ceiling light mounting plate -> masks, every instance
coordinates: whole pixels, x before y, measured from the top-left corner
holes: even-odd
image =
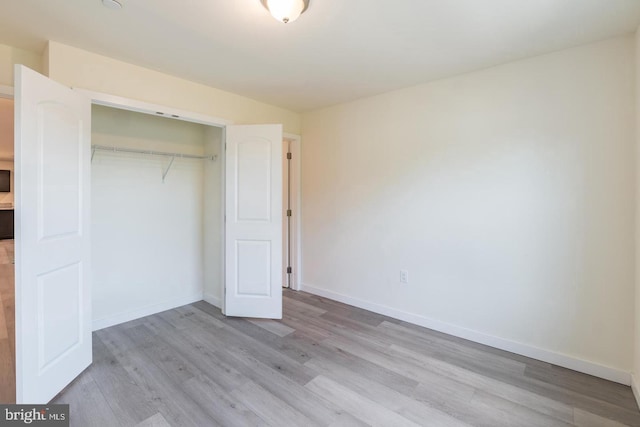
[[[279,13],[269,8],[269,0],[260,0],[265,9],[271,13],[274,18],[282,22],[287,23],[292,22],[295,20],[303,13],[308,9],[310,0],[302,0],[303,6],[301,10],[293,16],[283,15],[279,15]],[[288,6],[293,6],[292,9],[296,7],[291,3],[289,3]],[[281,0],[286,4],[288,2],[285,0]],[[272,2],[275,0],[271,0]]]
[[[121,2],[117,0],[102,0],[102,4],[107,8],[114,10],[118,10],[123,8],[121,7],[123,7]]]

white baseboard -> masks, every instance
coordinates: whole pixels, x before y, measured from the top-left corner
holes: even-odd
[[[95,331],[126,322],[157,313],[203,300],[202,292],[191,295],[173,298],[164,302],[150,305],[133,310],[119,313],[98,319],[93,320],[92,325],[94,331]]]
[[[625,371],[552,351],[490,335],[423,316],[355,298],[309,285],[303,284],[301,290],[313,294],[360,308],[450,335],[466,339],[478,343],[524,356],[601,378],[626,385],[631,385],[631,373]]]
[[[205,293],[204,296],[204,301],[209,303],[218,308],[222,308],[221,305],[221,300],[219,297],[209,293]]]
[[[640,390],[639,385],[637,381],[636,375],[632,374],[631,377],[631,386],[634,396],[639,407],[640,409]]]

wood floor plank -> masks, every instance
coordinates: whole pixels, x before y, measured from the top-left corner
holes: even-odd
[[[172,427],[160,413],[156,413],[156,414],[135,425],[135,427]]]
[[[412,331],[418,335],[427,338],[425,339],[437,338],[455,343],[461,344],[470,349],[475,349],[487,354],[493,354],[503,358],[507,358],[528,366],[539,366],[545,368],[552,366],[548,363],[533,359],[503,350],[467,340],[462,338],[450,335],[414,324],[395,320],[390,322],[402,327],[403,330]]]
[[[7,327],[6,317],[4,311],[4,307],[5,303],[3,301],[3,296],[0,292],[0,340],[4,339],[8,339],[9,335]]]
[[[640,426],[639,410],[633,411],[565,389],[560,388],[554,385],[534,380],[507,375],[497,378],[485,376],[436,359],[431,358],[422,354],[401,348],[393,345],[390,351],[400,359],[407,358],[427,370],[431,370],[461,382],[531,408],[543,414],[562,420],[569,421],[574,407],[578,407],[599,415],[633,426]]]
[[[270,393],[258,384],[250,382],[232,393],[236,400],[240,401],[251,409],[272,426],[284,425],[297,426],[310,426],[317,425],[308,418],[282,400]]]
[[[368,343],[367,345],[379,347],[380,349],[389,348],[390,342],[383,337],[382,334],[379,334],[377,328],[369,325],[360,323],[346,317],[338,316],[333,313],[328,313],[316,319],[311,319],[307,322],[320,328],[324,328],[331,333],[330,336],[340,336],[350,340],[355,340]]]
[[[166,343],[148,328],[144,325],[139,325],[125,330],[122,332],[138,345],[138,350],[150,360],[152,360],[162,371],[167,378],[174,383],[179,384],[188,380],[199,374],[199,370],[197,367],[186,360],[171,346]]]
[[[58,397],[54,403],[64,403],[69,404],[69,412],[70,426],[75,427],[103,427],[107,425],[115,427],[122,426],[119,416],[113,410],[99,389],[90,372],[85,371],[82,375],[62,392]]]
[[[286,325],[291,327],[297,331],[298,330],[304,329],[304,334],[309,338],[313,340],[320,341],[334,334],[328,330],[328,329],[316,326],[306,320],[310,318],[297,314],[292,315],[284,313],[281,322]]]
[[[439,337],[430,333],[421,335],[404,328],[404,324],[395,324],[384,321],[377,329],[381,332],[384,340],[389,343],[420,352],[481,374],[490,376],[493,372],[508,373],[512,375],[524,375],[526,364],[508,357],[504,357],[487,353],[481,350]]]
[[[160,413],[172,424],[178,426],[192,426],[197,427],[205,425],[214,426],[218,425],[206,412],[205,408],[201,407],[180,389],[178,385],[166,376],[165,372],[156,365],[154,360],[143,355],[136,345],[122,331],[115,328],[100,330],[101,338],[130,376],[141,388],[147,400],[153,403]]]
[[[304,351],[297,347],[289,345],[287,341],[280,337],[270,333],[266,333],[264,329],[251,323],[247,319],[233,318],[229,318],[225,320],[225,328],[216,332],[216,334],[225,336],[230,344],[241,345],[247,341],[252,342],[256,345],[248,348],[248,350],[253,351],[258,351],[278,357],[285,360],[289,359],[295,362],[293,366],[301,366],[309,357]],[[210,328],[204,328],[207,332]]]
[[[547,411],[558,419],[568,421],[572,419],[573,412],[571,407],[554,402],[521,390],[517,390],[501,383],[494,382],[489,378],[474,373],[452,365],[445,364],[449,371],[445,373],[432,370],[425,364],[421,365],[413,363],[397,354],[384,353],[377,350],[368,348],[353,342],[349,342],[339,338],[332,338],[325,341],[379,365],[384,366],[409,378],[413,378],[429,386],[428,391],[429,397],[425,400],[432,404],[445,403],[450,407],[461,407],[468,403],[460,400],[457,391],[466,389],[467,397],[474,388],[482,388],[488,382],[497,387],[502,395],[512,399],[516,398],[523,402],[529,402],[534,400],[541,406],[543,411]],[[438,361],[422,355],[423,359],[437,365]],[[460,377],[466,375],[474,379],[467,378],[465,382],[459,382]],[[545,418],[544,412],[539,412],[539,418]]]
[[[4,321],[7,331],[7,335],[10,341],[12,354],[15,354],[15,300],[14,277],[14,265],[0,265],[0,293],[2,296],[2,307],[4,314]]]
[[[574,413],[574,423],[576,427],[623,427],[626,425],[609,419],[607,419],[599,416],[586,411],[580,409],[576,409]]]
[[[307,316],[319,316],[327,312],[323,309],[296,299],[290,298],[289,297],[287,305],[283,307],[283,312],[295,312],[302,315]]]
[[[242,335],[252,338],[275,351],[301,364],[308,360],[308,354],[299,348],[291,345],[280,336],[270,333],[266,333],[264,329],[244,319],[230,319],[227,324],[229,328]]]
[[[217,355],[216,351],[219,350],[217,342],[212,340],[210,336],[199,332],[197,329],[189,329],[186,333],[182,331],[173,330],[167,326],[163,320],[159,318],[150,318],[146,322],[147,327],[154,331],[162,340],[171,345],[187,360],[191,363],[199,367],[202,372],[216,374],[209,377],[219,386],[228,392],[230,392],[248,382],[249,380],[245,373],[240,372],[233,366],[225,362]]]
[[[423,384],[433,385],[431,394],[433,399],[457,401],[464,405],[469,401],[475,390],[474,386],[459,382],[452,378],[408,362],[404,359],[369,348],[364,347],[355,343],[337,339],[332,340],[328,339],[326,343],[335,347],[356,355],[378,366],[383,367],[400,375]],[[411,391],[408,395],[414,395]],[[571,417],[568,412],[567,417]]]
[[[15,301],[13,251],[13,240],[0,240],[0,251],[6,255],[0,259],[0,403],[15,403]]]
[[[177,329],[183,329],[188,328],[191,324],[191,322],[188,315],[186,316],[180,313],[175,309],[169,310],[158,314],[158,316]]]
[[[12,355],[10,351],[10,345],[7,338],[0,340],[0,403],[15,403],[15,369],[12,360]]]
[[[576,375],[575,371],[551,365],[546,367],[534,366],[528,366],[525,370],[526,376],[552,384],[623,407],[629,409],[635,410],[638,405],[633,395],[628,394],[628,387],[588,375]]]
[[[427,372],[437,374],[442,377],[461,383],[479,390],[488,391],[498,396],[526,406],[533,407],[542,414],[561,420],[571,422],[573,415],[573,408],[570,406],[520,388],[498,381],[494,379],[436,359],[398,347],[392,345],[391,354],[398,364],[404,363],[408,370],[413,366],[419,370],[414,373],[422,376]],[[432,394],[429,386],[431,382],[429,376],[425,376],[423,383],[418,387],[416,396],[423,396]]]
[[[295,341],[297,345],[304,347],[311,357],[311,359],[319,358],[322,360],[332,360],[353,371],[364,377],[385,385],[391,389],[404,394],[410,395],[418,384],[417,380],[391,370],[386,367],[372,362],[366,359],[326,344],[323,342],[318,343],[307,340],[304,335],[291,334],[287,339]]]
[[[389,388],[385,381],[376,381],[375,377],[371,377],[359,374],[337,362],[332,358],[324,358],[316,357],[307,362],[306,364],[321,372],[324,375],[331,378],[340,377],[342,383],[347,383],[352,387],[363,389],[365,393],[375,392],[377,390],[379,394],[387,398],[394,395],[397,391]],[[467,405],[475,393],[476,389],[466,384],[461,383],[437,374],[429,372],[420,378],[428,384],[428,392],[429,396],[428,403],[429,405],[440,402],[455,403],[460,406]],[[416,390],[422,384],[418,384],[411,391],[407,392],[399,393],[400,396],[408,396],[415,400]],[[406,404],[407,400],[403,397],[398,404],[398,408]],[[412,376],[410,379],[414,381],[418,379]],[[376,383],[384,387],[376,386]]]
[[[578,384],[590,383],[594,388],[599,381],[607,383],[610,390],[614,389],[623,394],[625,388],[627,392],[624,400],[628,405],[620,405],[622,401],[609,397],[605,399],[593,398],[594,395],[603,394],[597,390],[587,393],[588,386],[580,392],[574,392],[569,387],[558,386],[552,381],[539,380],[530,375],[519,375],[507,372],[506,370],[492,369],[485,372],[481,369],[479,370],[473,365],[453,361],[451,364],[463,367],[492,378],[499,383],[508,384],[517,389],[523,389],[542,396],[546,396],[570,406],[577,406],[583,409],[594,411],[601,415],[607,416],[613,413],[618,415],[620,420],[633,423],[637,412],[637,407],[629,408],[628,402],[634,398],[628,395],[629,388],[598,379],[594,381],[593,377],[568,370],[563,371]],[[538,372],[554,369],[562,369],[536,361],[531,361],[524,370],[535,368]],[[405,343],[404,346],[411,348],[410,352],[416,354],[425,352],[419,347],[415,347],[410,343]],[[513,355],[515,360],[523,361],[524,359],[520,356]],[[443,361],[452,362],[446,358],[439,357]],[[392,344],[398,349],[403,347]],[[552,374],[547,377],[551,378]]]
[[[226,427],[258,426],[267,426],[267,422],[262,419],[244,404],[206,376],[199,376],[188,380],[181,386],[191,398],[201,406],[208,408],[208,411],[219,424]]]
[[[295,331],[295,329],[289,327],[280,322],[275,321],[267,319],[248,319],[249,322],[266,330],[280,337],[283,337]]]
[[[290,379],[279,371],[273,369],[252,358],[235,353],[225,351],[219,356],[231,364],[238,363],[237,367],[243,371],[254,383],[260,385],[271,394],[285,402],[318,425],[324,425],[338,418],[342,413],[340,408],[323,397],[313,396],[306,388]]]
[[[225,323],[208,313],[196,308],[192,304],[187,306],[179,307],[173,310],[179,314],[181,319],[187,319],[192,323],[187,323],[187,327],[190,327],[194,323],[202,325],[206,325],[208,327],[212,326],[218,328],[225,328]],[[221,314],[220,315],[224,318]]]
[[[285,370],[300,384],[305,384],[316,375],[299,362],[307,360],[307,355],[297,347],[288,346],[281,338],[270,333],[259,327],[254,325],[243,319],[231,318],[226,320],[225,328],[218,329],[202,327],[202,331],[211,335],[211,339],[224,341],[226,347],[249,354],[263,361],[267,361],[270,366],[279,370]]]
[[[546,427],[571,427],[573,424],[554,418],[533,410],[527,407],[482,391],[477,391],[471,400],[469,406],[481,409],[475,415],[480,414],[486,420],[491,420],[489,425],[498,426]]]
[[[8,252],[4,246],[3,246],[1,247],[0,248],[0,264],[9,264],[11,263]]]
[[[361,343],[354,340],[347,340],[338,336],[324,341],[323,343],[332,344],[341,349],[357,355],[377,365],[386,367],[407,377],[414,378],[426,384],[438,384],[437,391],[433,393],[436,397],[441,390],[453,389],[457,387],[454,382],[446,381],[446,376],[435,373],[417,364],[408,363],[396,354],[391,355],[381,352],[379,348],[371,347],[367,347]],[[567,406],[563,406],[559,407],[555,402],[549,400],[548,404],[552,406],[553,410],[551,413],[566,420],[572,419],[572,409]],[[494,383],[508,389],[505,395],[513,391],[513,388],[509,388],[502,384],[496,382]],[[476,379],[479,378],[486,381],[491,381],[490,378],[486,378],[476,374]],[[481,385],[483,381],[478,381],[472,385]],[[459,367],[457,372],[468,372]],[[450,368],[455,370],[455,365]],[[527,398],[531,399],[530,393]],[[449,363],[444,365],[449,367]],[[449,387],[445,386],[448,382]],[[452,398],[449,394],[448,398]]]
[[[342,385],[337,382],[323,376],[318,376],[306,385],[307,388],[317,395],[325,397],[343,408],[350,414],[372,426],[419,426],[419,425],[380,405],[370,400]]]
[[[344,413],[327,427],[368,427],[369,425],[362,421],[347,413]]]
[[[98,336],[93,335],[93,362],[88,370],[103,395],[123,425],[135,425],[142,422],[157,413],[157,409],[143,397],[143,391],[129,375],[116,358]]]
[[[407,395],[398,392],[365,377],[360,376],[341,366],[328,360],[312,359],[305,364],[313,367],[325,377],[344,385],[361,396],[403,416],[409,420],[420,424],[426,420],[430,420],[434,425],[463,427],[469,425],[429,405],[426,405]],[[474,390],[467,391],[461,386],[457,396],[469,395],[464,400],[469,401],[473,395]]]
[[[295,381],[296,375],[290,375],[287,368],[280,364],[273,364],[268,353],[263,353],[258,355],[248,353],[240,349],[232,349],[228,347],[215,349],[213,335],[223,332],[199,327],[195,322],[193,327],[185,327],[178,332],[183,342],[189,340],[202,346],[207,346],[211,351],[209,357],[217,360],[225,366],[225,371],[231,369],[243,372],[244,377],[268,390],[274,396],[289,403],[292,407],[315,423],[321,425],[332,420],[341,414],[340,410],[329,402],[311,395],[300,383],[306,383],[312,377],[304,377],[303,381]],[[175,338],[176,332],[158,327],[150,326],[165,339],[169,335]],[[244,324],[237,321],[229,321],[232,325]],[[219,374],[215,374],[214,381],[218,381]],[[272,335],[263,330],[262,335]],[[305,368],[312,376],[316,374]],[[236,386],[239,388],[243,387],[244,383]]]
[[[305,366],[293,360],[286,355],[274,350],[267,346],[260,345],[255,347],[247,346],[228,346],[227,351],[231,350],[234,354],[247,360],[251,359],[259,361],[273,370],[287,376],[290,379],[299,384],[303,385],[315,377],[317,373]],[[261,343],[257,340],[251,340],[255,344]],[[256,350],[258,348],[261,350]]]
[[[359,314],[381,316],[385,321],[394,322],[400,322],[398,320],[385,316],[370,312],[366,310],[357,307],[351,306],[335,301],[330,300],[319,296],[303,292],[299,292],[286,289],[283,292],[285,298],[294,299],[327,311],[336,314],[347,316],[352,315],[356,316]]]
[[[61,395],[58,401],[72,401],[76,418],[82,422],[94,414],[94,408],[85,404],[79,394],[88,393],[90,403],[104,405],[100,413],[107,425],[140,426],[242,426],[246,425],[305,426],[421,425],[428,426],[578,426],[640,426],[640,412],[634,405],[631,389],[537,361],[432,331],[312,295],[285,290],[283,301],[284,318],[280,321],[227,318],[216,308],[202,301],[99,331],[94,334],[94,364]],[[120,414],[117,423],[109,423],[114,414]]]

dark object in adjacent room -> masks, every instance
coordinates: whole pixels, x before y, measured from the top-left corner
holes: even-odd
[[[10,171],[8,170],[0,170],[0,192],[9,192],[11,191],[10,180]]]

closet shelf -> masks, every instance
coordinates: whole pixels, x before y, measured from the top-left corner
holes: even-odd
[[[215,161],[217,159],[217,155],[212,155],[206,156],[178,153],[159,151],[134,149],[122,147],[99,145],[91,145],[92,149],[91,160],[92,161],[97,150],[103,151],[128,153],[143,154],[147,155],[171,157],[171,161],[165,170],[162,175],[162,182],[164,183],[166,177],[173,163],[176,158],[188,159],[205,160]]]

